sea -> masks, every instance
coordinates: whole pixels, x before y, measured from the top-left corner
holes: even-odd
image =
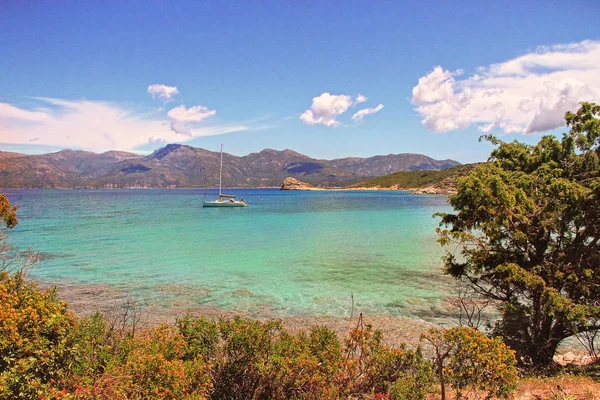
[[[442,273],[442,256],[444,251],[436,241],[439,220],[433,213],[451,211],[445,195],[416,195],[406,191],[285,191],[274,189],[225,189],[250,203],[248,208],[202,208],[202,200],[216,198],[216,190],[194,189],[116,189],[110,190],[5,190],[11,203],[18,205],[19,225],[10,232],[9,241],[23,249],[30,248],[40,253],[41,261],[29,271],[30,276],[44,284],[87,286],[122,292],[141,304],[168,308],[170,304],[184,304],[188,308],[207,308],[257,316],[276,317],[326,315],[343,317],[359,311],[370,315],[403,316],[425,320],[436,319],[446,312],[445,300],[452,295],[453,281]]]

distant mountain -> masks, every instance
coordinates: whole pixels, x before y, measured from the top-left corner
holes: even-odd
[[[84,151],[67,150],[41,155],[26,155],[0,151],[0,188],[121,188],[214,187],[218,185],[220,153],[185,145],[170,144],[146,156],[126,152],[110,151],[100,154]],[[241,157],[223,153],[223,185],[229,187],[279,187],[285,177],[293,176],[316,186],[345,186],[392,172],[408,170],[441,170],[460,164],[451,160],[436,160],[420,154],[401,154],[363,158],[349,158],[330,160],[315,159],[290,150],[266,150]]]

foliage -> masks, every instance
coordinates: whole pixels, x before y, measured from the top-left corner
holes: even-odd
[[[24,398],[169,399],[291,399],[358,398],[423,399],[432,391],[433,364],[424,357],[420,349],[386,348],[381,333],[364,322],[361,315],[356,326],[342,343],[328,327],[313,327],[309,332],[289,333],[278,320],[262,322],[238,317],[216,321],[188,316],[178,319],[175,326],[164,325],[144,330],[125,329],[100,313],[81,319],[69,313],[53,291],[42,291],[19,274],[1,274],[0,299],[6,306],[0,309],[0,354],[0,398]],[[498,388],[510,375],[514,359],[498,339],[491,340],[477,334],[443,337],[452,349],[445,361],[449,382],[459,388],[478,385],[497,394],[502,393]],[[484,376],[493,383],[481,383]]]
[[[433,185],[440,184],[445,181],[454,181],[459,177],[467,175],[477,164],[466,164],[464,165],[459,165],[438,171],[432,170],[399,171],[391,174],[375,178],[352,185],[350,187],[381,187],[388,188],[395,186],[402,188],[420,188]]]
[[[508,398],[516,386],[518,376],[515,366],[516,362],[514,352],[505,345],[500,338],[488,338],[480,332],[471,328],[456,327],[448,330],[431,330],[421,338],[434,347],[436,365],[442,392],[442,399],[445,399],[445,385],[448,384],[455,389],[457,398],[461,398],[465,390],[481,391],[487,393],[487,398],[499,397]]]
[[[35,284],[27,282],[19,275],[3,272],[0,298],[6,306],[1,309],[1,331],[0,398],[24,398],[167,399],[280,399],[363,398],[375,395],[400,399],[421,399],[430,390],[432,379],[432,364],[423,357],[420,350],[392,349],[384,347],[382,335],[360,320],[342,344],[333,331],[325,327],[313,327],[310,331],[293,334],[283,328],[281,321],[258,321],[239,318],[212,320],[187,316],[177,320],[176,326],[162,325],[148,330],[124,330],[111,319],[100,313],[81,319],[69,313],[53,291],[41,291]]]
[[[393,398],[404,398],[421,399],[430,391],[433,380],[433,368],[432,363],[424,358],[420,349],[409,350],[404,346],[395,349],[391,349],[384,346],[381,332],[374,330],[371,325],[364,323],[362,314],[360,314],[356,327],[350,331],[345,341],[345,351],[346,363],[342,377],[342,387],[346,388],[345,395],[356,397],[369,392],[376,394],[391,394]]]
[[[38,255],[29,250],[21,251],[15,246],[7,242],[7,232],[18,224],[17,213],[16,215],[17,207],[12,205],[5,194],[0,194],[0,271],[14,271],[19,270],[24,271],[38,260]]]
[[[70,334],[77,320],[67,309],[67,304],[59,300],[54,290],[41,291],[35,283],[26,281],[21,273],[10,274],[6,272],[0,272],[0,345],[0,398],[5,399],[15,398],[17,393],[22,397],[33,398],[46,392],[53,383],[62,380],[75,361],[75,348]]]
[[[0,194],[0,219],[8,229],[11,229],[18,224],[17,214],[16,216],[17,207],[12,205],[5,194]]]
[[[469,284],[486,298],[498,302],[501,319],[495,327],[495,334],[502,336],[510,347],[517,351],[519,361],[524,364],[543,365],[550,363],[558,345],[563,339],[577,333],[598,328],[597,323],[600,312],[600,275],[597,270],[600,263],[600,113],[600,106],[584,102],[577,113],[567,113],[566,120],[571,130],[560,139],[550,136],[544,136],[536,146],[517,142],[505,143],[491,136],[487,137],[496,147],[487,163],[477,167],[466,177],[458,179],[457,193],[448,199],[456,212],[442,215],[439,242],[444,246],[453,245],[445,258],[445,272]],[[461,255],[455,255],[455,244]]]

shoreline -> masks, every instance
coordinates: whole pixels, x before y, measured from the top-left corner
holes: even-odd
[[[44,290],[55,288],[60,298],[68,304],[68,309],[81,317],[87,317],[97,312],[101,312],[110,317],[122,316],[124,311],[129,307],[134,306],[142,328],[150,328],[165,323],[173,325],[178,317],[182,317],[188,314],[209,319],[232,318],[237,315],[242,317],[261,321],[280,320],[285,328],[294,333],[310,330],[313,326],[325,326],[333,330],[342,341],[347,336],[348,330],[356,324],[360,311],[356,309],[351,317],[322,314],[306,315],[278,315],[267,310],[257,309],[253,312],[243,312],[218,308],[218,306],[173,302],[166,306],[149,302],[134,301],[125,291],[108,285],[96,284],[83,284],[68,282],[54,282],[35,279],[33,280]],[[383,333],[385,342],[390,346],[398,346],[403,343],[407,345],[417,347],[421,334],[432,328],[440,328],[442,325],[405,316],[379,315],[363,314],[364,321]]]
[[[415,194],[431,194],[444,195],[453,194],[453,191],[441,191],[434,193],[428,193],[424,192],[425,188],[405,188],[383,187],[357,187],[353,188],[345,187],[334,187],[328,188],[316,187],[301,189],[283,189],[278,186],[271,186],[267,187],[232,187],[222,188],[225,190],[255,190],[270,189],[284,191],[401,191],[412,192]],[[22,191],[45,190],[73,191],[98,190],[104,190],[108,191],[117,190],[218,190],[218,188],[212,188],[178,187],[174,188],[160,187],[134,187],[112,188],[106,188],[101,188],[0,188],[0,191]]]
[[[43,291],[55,287],[60,299],[68,303],[68,309],[80,317],[86,317],[100,311],[110,318],[122,319],[125,310],[129,310],[128,315],[132,316],[130,307],[134,307],[140,329],[152,328],[164,323],[174,325],[177,318],[189,315],[215,320],[221,318],[231,318],[238,316],[263,322],[273,320],[281,321],[284,328],[295,334],[301,331],[307,331],[316,326],[325,326],[334,331],[340,340],[345,340],[349,331],[357,323],[360,311],[356,309],[351,316],[339,316],[323,314],[289,316],[273,314],[269,315],[263,310],[258,309],[254,312],[243,312],[223,309],[210,305],[170,304],[166,307],[152,303],[144,304],[134,300],[120,289],[106,285],[96,284],[60,283],[33,279]],[[385,344],[390,347],[406,345],[410,348],[416,348],[421,342],[420,335],[432,328],[449,328],[457,326],[457,321],[452,319],[439,323],[398,315],[378,315],[362,314],[365,323],[382,332]],[[578,360],[582,358],[586,349],[574,338],[568,338],[559,346],[555,358],[556,362],[563,362],[563,356],[573,352]]]

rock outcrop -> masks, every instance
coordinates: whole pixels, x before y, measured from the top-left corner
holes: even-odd
[[[285,178],[281,187],[281,190],[316,190],[317,188],[308,183],[300,181],[292,177],[288,177],[286,178]]]
[[[414,192],[416,194],[456,194],[456,177],[452,178],[447,178],[440,182],[433,185],[415,189]]]

